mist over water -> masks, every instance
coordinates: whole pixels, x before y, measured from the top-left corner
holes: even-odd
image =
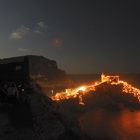
[[[88,134],[88,135],[97,140],[135,140],[139,140],[140,138],[140,111],[136,111],[132,112],[128,110],[119,111],[119,112],[114,111],[100,110],[93,110],[89,112],[88,112],[81,116],[80,121],[81,126],[82,130]]]

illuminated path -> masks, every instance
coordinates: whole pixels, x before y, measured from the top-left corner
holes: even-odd
[[[136,97],[137,97],[140,102],[140,90],[134,87],[126,82],[119,79],[119,76],[114,76],[106,75],[102,74],[101,77],[101,81],[99,82],[95,82],[95,83],[90,85],[86,85],[73,89],[65,89],[65,91],[63,92],[56,93],[56,95],[51,97],[53,99],[51,100],[58,101],[65,100],[73,98],[77,98],[78,96],[79,100],[79,104],[84,105],[84,103],[82,97],[90,91],[95,91],[97,86],[102,85],[100,84],[107,83],[113,85],[122,85],[122,92],[132,94]]]

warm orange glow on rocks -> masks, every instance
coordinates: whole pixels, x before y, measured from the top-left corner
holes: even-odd
[[[86,94],[91,91],[96,91],[96,87],[104,83],[107,83],[113,85],[122,85],[122,92],[132,94],[136,97],[137,97],[140,102],[140,89],[138,89],[136,88],[124,81],[120,80],[119,76],[114,76],[106,75],[102,74],[101,77],[101,81],[99,82],[95,82],[94,84],[82,86],[74,89],[65,89],[65,91],[63,92],[56,93],[55,96],[52,96],[52,99],[56,101],[64,100],[74,98],[79,98],[79,104],[84,105],[83,99],[82,97]]]

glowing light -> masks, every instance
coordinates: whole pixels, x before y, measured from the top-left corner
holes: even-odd
[[[98,84],[96,81],[95,83],[96,87]]]
[[[77,98],[78,96],[79,100],[79,104],[84,105],[83,99],[82,97],[90,91],[95,91],[97,86],[102,84],[103,83],[107,83],[111,85],[122,85],[122,92],[132,94],[136,97],[137,97],[140,102],[140,89],[138,89],[136,88],[124,81],[120,80],[119,76],[114,76],[106,75],[102,74],[101,77],[101,81],[99,82],[94,82],[94,84],[82,86],[74,89],[66,89],[65,92],[60,92],[55,94],[57,95],[53,96],[52,95],[52,99],[56,101],[64,100],[72,98]]]
[[[86,87],[82,86],[83,87],[80,87],[76,90],[79,91],[86,91]]]

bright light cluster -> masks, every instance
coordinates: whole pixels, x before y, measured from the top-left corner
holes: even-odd
[[[64,100],[73,98],[77,98],[78,96],[79,100],[79,104],[84,105],[83,99],[82,97],[90,91],[94,91],[96,90],[96,86],[97,86],[103,83],[108,83],[112,85],[120,85],[121,83],[122,87],[122,92],[128,93],[132,94],[139,99],[140,102],[140,90],[134,87],[126,82],[119,79],[119,76],[111,76],[102,74],[101,77],[101,81],[99,82],[94,82],[93,84],[89,85],[82,86],[77,88],[71,89],[65,89],[65,91],[63,92],[56,93],[53,97],[52,95],[52,99],[56,101]]]

